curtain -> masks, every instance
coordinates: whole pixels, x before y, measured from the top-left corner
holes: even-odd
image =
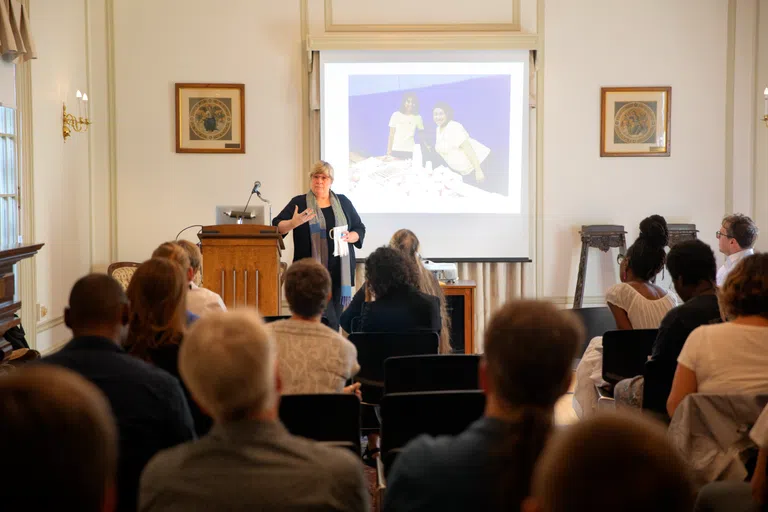
[[[502,263],[492,262],[476,263],[457,263],[459,279],[475,281],[477,287],[475,293],[475,324],[474,345],[477,353],[483,353],[483,341],[484,331],[491,314],[509,300],[521,298],[526,295],[526,281],[528,277],[526,273],[528,264],[522,263]],[[357,288],[365,281],[365,265],[361,263],[356,266],[355,281]]]
[[[0,0],[0,54],[9,57],[12,61],[16,62],[20,59],[24,61],[37,58],[36,50],[32,36],[29,20],[25,7],[17,0]]]

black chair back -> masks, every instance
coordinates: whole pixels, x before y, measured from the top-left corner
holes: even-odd
[[[447,391],[412,393],[396,393],[384,395],[381,402],[381,450],[386,472],[391,466],[395,454],[411,440],[421,434],[437,435],[456,435],[462,432],[473,422],[482,416],[485,408],[485,394],[478,390],[465,390],[463,391]]]
[[[263,318],[266,323],[271,323],[276,321],[283,320],[291,318],[291,315],[274,315],[272,316],[264,316]],[[321,321],[324,325],[329,326],[329,321],[327,317],[321,317]]]
[[[285,395],[281,397],[279,409],[280,420],[291,434],[308,438],[313,440],[346,447],[358,455],[360,454],[360,402],[356,395],[345,393],[337,394],[317,394]]]
[[[670,361],[648,360],[645,364],[643,374],[644,378],[643,389],[643,410],[656,413],[662,418],[669,422],[666,406],[667,400],[671,391],[672,383],[677,365],[676,361]]]
[[[430,354],[437,354],[438,350],[439,338],[436,332],[414,332],[412,333],[353,333],[349,335],[349,341],[355,345],[358,355],[358,361],[361,369],[355,379],[367,385],[384,386],[384,361],[391,357]]]
[[[460,390],[479,390],[478,368],[480,359],[480,355],[439,355],[431,354],[426,355],[391,357],[384,361],[384,393],[393,393]]]
[[[591,308],[575,308],[571,310],[581,319],[584,324],[586,332],[586,338],[583,345],[577,354],[577,359],[582,357],[591,339],[597,336],[603,336],[606,332],[617,328],[613,314],[608,307],[595,307]]]
[[[632,330],[616,330],[606,332],[603,336],[603,355],[602,378],[607,382],[615,384],[621,380],[643,374],[644,368],[652,349],[658,330],[654,329],[636,329]]]

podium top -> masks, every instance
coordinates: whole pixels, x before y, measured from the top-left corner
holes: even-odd
[[[219,239],[223,238],[234,239],[240,238],[253,239],[274,239],[279,242],[280,250],[285,248],[282,235],[278,232],[277,227],[268,225],[240,224],[222,224],[216,225],[204,226],[198,234],[198,238],[202,241],[206,239]]]

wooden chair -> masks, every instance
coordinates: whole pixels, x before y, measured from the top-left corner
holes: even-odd
[[[109,265],[107,272],[107,274],[117,280],[122,286],[125,291],[127,288],[137,267],[139,267],[140,263],[132,262],[116,262]]]
[[[317,394],[283,395],[280,400],[279,411],[280,420],[291,434],[308,438],[326,444],[348,448],[359,457],[361,452],[360,439],[360,401],[354,394],[344,393],[336,394]]]
[[[423,355],[392,357],[385,360],[384,365],[384,393],[393,393],[462,390],[479,390],[478,366],[479,368],[480,355]]]

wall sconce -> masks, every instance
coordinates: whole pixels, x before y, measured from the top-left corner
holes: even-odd
[[[78,90],[76,95],[78,110],[78,115],[77,117],[67,112],[66,103],[63,104],[63,137],[65,142],[71,135],[71,130],[78,132],[85,132],[92,123],[88,116],[88,95],[82,93]],[[83,117],[83,113],[85,113],[85,117]]]
[[[768,126],[768,88],[767,86],[764,90],[764,115],[763,119],[766,124],[767,128]]]

